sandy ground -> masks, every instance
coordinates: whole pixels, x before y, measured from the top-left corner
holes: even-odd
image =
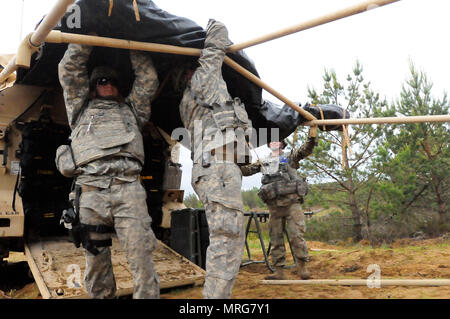
[[[450,278],[450,240],[438,239],[419,241],[409,240],[399,240],[390,246],[375,248],[362,244],[351,246],[333,246],[318,242],[308,242],[311,256],[310,269],[314,279],[365,279],[374,272],[367,272],[367,267],[371,264],[376,264],[380,266],[382,279],[438,279]],[[392,287],[370,288],[363,286],[330,286],[266,285],[261,283],[265,276],[271,273],[265,264],[258,263],[242,267],[238,276],[233,292],[233,298],[244,299],[317,299],[331,298],[338,299],[380,299],[390,298],[394,299],[417,298],[439,298],[450,299],[450,286],[442,287]],[[201,298],[201,287],[174,291],[162,295],[161,298],[169,298],[192,299]],[[286,271],[287,279],[299,279],[292,268]],[[262,251],[259,255],[255,254],[251,257],[256,260],[263,260]],[[293,264],[291,255],[287,264]]]
[[[450,239],[438,238],[418,241],[410,239],[399,240],[391,245],[374,248],[362,242],[357,245],[345,245],[337,246],[316,242],[308,242],[311,259],[309,266],[314,279],[366,279],[374,272],[367,272],[367,267],[372,264],[376,264],[381,268],[381,279],[450,279]],[[331,286],[267,285],[260,283],[271,271],[262,263],[257,263],[241,267],[233,292],[233,298],[248,299],[352,299],[450,299],[450,286],[436,287],[404,287],[398,286],[392,287],[370,288],[363,286]],[[2,280],[0,284],[0,298],[40,298],[39,292],[35,283],[27,275],[26,263],[20,262],[21,255],[16,253],[11,255],[7,283]],[[177,288],[163,291],[161,295],[162,299],[202,299],[202,287],[189,287],[187,288]],[[262,251],[254,250],[251,255],[253,260],[263,260]],[[298,279],[292,268],[286,271],[287,279]],[[292,258],[289,252],[287,265],[292,264]]]

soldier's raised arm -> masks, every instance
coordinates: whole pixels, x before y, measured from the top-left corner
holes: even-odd
[[[301,146],[298,149],[294,150],[290,157],[290,164],[293,168],[298,169],[300,160],[301,160],[307,157],[312,154],[314,148],[317,143],[317,127],[315,126],[310,128],[308,138],[306,142]]]
[[[135,78],[131,92],[126,99],[126,102],[130,104],[135,110],[141,125],[145,124],[150,119],[151,111],[151,100],[156,92],[159,85],[159,82],[157,72],[152,60],[149,54],[144,52],[131,50],[130,53],[130,57],[133,69],[135,74]]]
[[[232,44],[228,37],[228,31],[215,24],[215,20],[209,20],[207,27],[207,32],[205,41],[206,45],[202,51],[199,61],[200,67],[198,67],[193,75],[191,82],[191,89],[198,99],[209,105],[216,103],[220,104],[232,99],[228,91],[226,83],[222,76],[222,67],[227,47]]]
[[[73,128],[83,106],[89,95],[89,78],[87,66],[90,54],[92,50],[92,46],[73,44],[69,44],[64,56],[58,65],[59,80],[64,92],[64,97],[67,113],[69,125]]]

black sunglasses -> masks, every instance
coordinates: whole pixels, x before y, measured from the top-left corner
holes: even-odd
[[[96,84],[102,86],[106,86],[104,85],[110,84],[117,87],[117,81],[115,79],[111,79],[104,77],[100,77],[102,78],[97,79]]]

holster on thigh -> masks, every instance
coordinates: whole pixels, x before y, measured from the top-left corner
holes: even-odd
[[[72,231],[78,232],[81,242],[84,248],[94,255],[98,255],[99,251],[96,247],[105,247],[112,246],[112,238],[101,240],[94,240],[90,238],[90,233],[94,232],[103,234],[110,233],[114,233],[114,228],[109,226],[103,225],[93,225],[83,224],[79,223],[81,224],[76,225]]]

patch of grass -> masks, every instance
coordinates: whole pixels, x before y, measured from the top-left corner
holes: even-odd
[[[255,232],[249,232],[247,236],[247,242],[249,246],[251,253],[262,253],[261,245],[259,237],[257,233],[256,234],[256,228],[253,224],[250,230]],[[260,223],[262,236],[266,250],[268,249],[270,242],[270,238],[268,230],[267,223]]]
[[[338,253],[338,252],[322,251],[309,251],[309,255],[314,256],[318,256],[325,255],[330,253],[335,254],[333,253]]]
[[[440,242],[442,243],[438,243],[430,245],[420,246],[425,250],[435,250],[442,251],[447,250],[445,251],[450,252],[450,243],[448,242]]]
[[[432,248],[432,246],[427,247],[411,246],[405,246],[403,247],[397,247],[393,248],[395,254],[396,253],[407,253],[416,252],[421,252],[428,248]]]

